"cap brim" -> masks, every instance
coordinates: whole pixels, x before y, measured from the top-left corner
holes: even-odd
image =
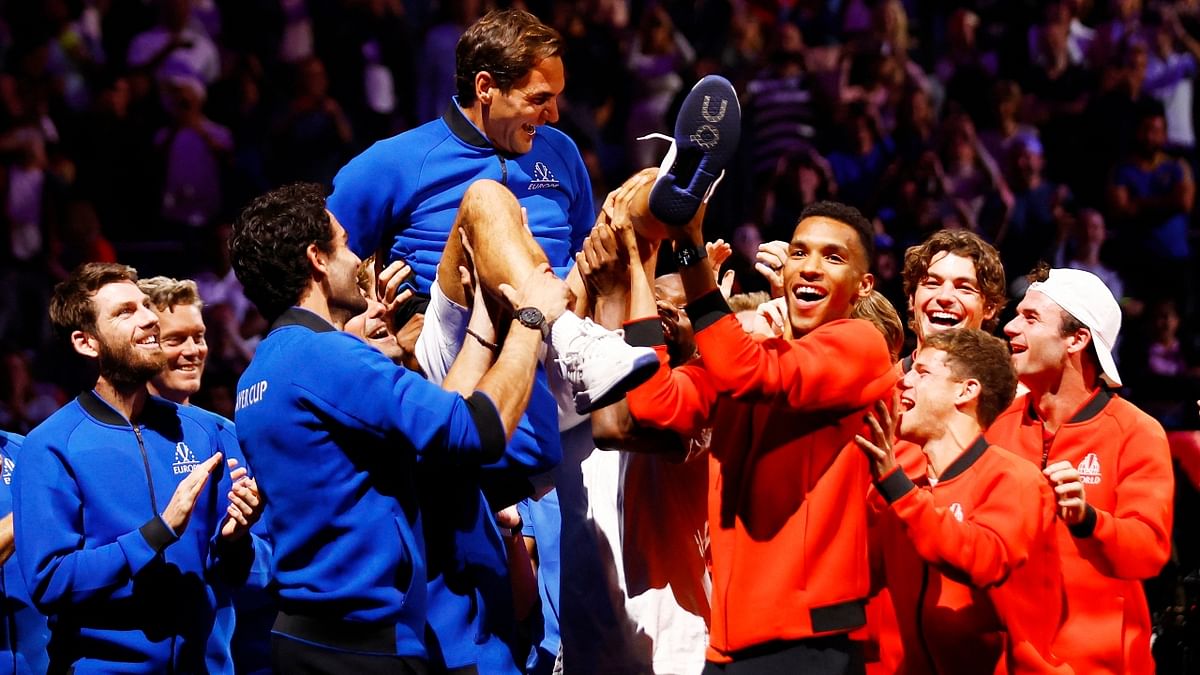
[[[1099,341],[1095,339],[1095,334],[1093,331],[1093,346],[1099,362],[1102,372],[1102,377],[1113,387],[1122,387],[1121,379],[1111,352],[1111,348],[1104,345]]]

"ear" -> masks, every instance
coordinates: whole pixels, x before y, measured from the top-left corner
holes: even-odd
[[[959,382],[959,390],[955,400],[956,406],[961,407],[967,404],[977,401],[982,391],[982,386],[978,379],[969,378]]]
[[[71,344],[77,353],[90,358],[97,358],[99,354],[99,346],[97,337],[89,333],[80,330],[72,331],[70,338]]]
[[[998,312],[999,307],[995,304],[989,304],[985,309],[984,313],[982,318],[985,323],[995,318]]]
[[[476,98],[479,102],[485,105],[490,105],[492,97],[492,90],[496,88],[496,84],[494,79],[490,73],[486,71],[481,71],[476,74],[474,82]]]
[[[310,244],[306,250],[306,255],[311,268],[313,272],[314,279],[319,281],[325,278],[328,274],[326,255],[316,244]]]
[[[1074,333],[1066,338],[1068,340],[1067,349],[1068,354],[1075,354],[1083,352],[1092,343],[1092,335],[1090,329],[1085,327],[1079,329]]]
[[[858,299],[861,300],[870,296],[874,288],[875,279],[872,273],[867,272],[863,274],[857,291]]]

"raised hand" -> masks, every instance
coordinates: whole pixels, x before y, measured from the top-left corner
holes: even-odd
[[[163,520],[177,536],[181,536],[186,528],[199,496],[210,476],[221,460],[222,454],[217,452],[205,461],[195,466],[190,473],[177,487],[168,505],[161,515]]]
[[[872,411],[864,415],[864,421],[870,429],[872,438],[869,440],[861,435],[855,435],[855,441],[870,461],[873,475],[878,478],[888,474],[895,468],[896,464],[893,447],[893,442],[895,431],[896,417],[891,411],[899,409],[899,389],[893,393],[890,409],[887,402],[882,400],[876,402]]]
[[[231,472],[230,477],[233,482],[232,490],[227,494],[230,504],[227,510],[228,517],[222,526],[221,536],[229,540],[236,540],[243,536],[258,520],[262,514],[263,504],[255,479],[249,477],[246,467],[238,467],[237,459],[231,458],[226,462]]]

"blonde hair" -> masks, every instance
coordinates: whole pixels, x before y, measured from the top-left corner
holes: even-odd
[[[191,279],[179,280],[164,276],[157,276],[137,281],[140,290],[147,295],[155,308],[160,311],[165,311],[177,305],[195,305],[199,308],[203,306],[196,283]]]
[[[888,344],[893,361],[898,360],[904,343],[904,331],[902,322],[897,311],[887,298],[877,290],[873,290],[870,294],[857,302],[852,311],[851,318],[861,319],[869,321],[881,332]]]

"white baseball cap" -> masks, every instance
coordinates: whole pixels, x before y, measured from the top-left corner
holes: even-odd
[[[1089,329],[1092,334],[1092,342],[1105,380],[1114,387],[1121,387],[1121,380],[1111,352],[1120,332],[1122,318],[1119,304],[1108,288],[1099,277],[1087,271],[1063,268],[1051,270],[1046,281],[1032,283],[1027,290],[1041,292]]]

